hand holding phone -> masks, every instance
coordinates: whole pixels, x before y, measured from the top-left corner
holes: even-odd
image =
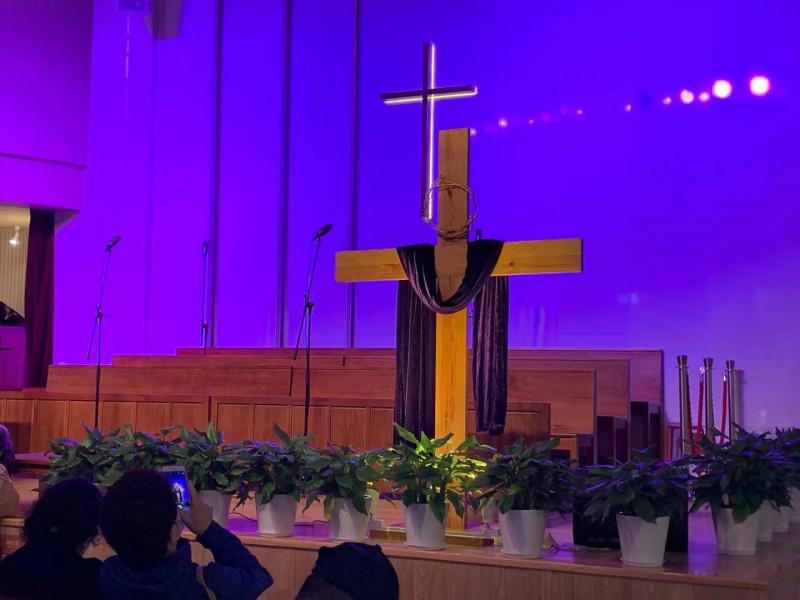
[[[190,497],[191,507],[187,510],[180,510],[179,513],[180,518],[192,532],[199,536],[203,535],[210,525],[213,519],[213,513],[211,508],[200,498],[191,482],[188,482],[188,488]]]
[[[176,504],[179,510],[187,510],[191,508],[192,500],[189,490],[189,485],[185,470],[183,466],[167,466],[162,468],[162,472],[168,483],[174,496]]]

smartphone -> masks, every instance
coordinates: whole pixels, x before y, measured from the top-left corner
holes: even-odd
[[[175,499],[178,510],[189,510],[191,507],[191,502],[187,479],[185,470],[183,466],[166,466],[161,469],[163,474],[169,484]]]

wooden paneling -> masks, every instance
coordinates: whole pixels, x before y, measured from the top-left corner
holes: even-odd
[[[273,368],[245,368],[225,367],[214,369],[191,367],[184,368],[138,367],[111,367],[104,371],[102,390],[104,394],[163,394],[188,395],[192,394],[209,395],[284,395],[289,393],[291,367]],[[48,390],[66,393],[85,393],[94,389],[94,371],[92,367],[74,366],[51,366],[49,372]]]
[[[128,424],[135,426],[136,412],[136,401],[116,401],[112,402],[102,402],[100,412],[101,427],[102,431],[107,432]]]
[[[84,424],[89,427],[93,427],[94,423],[94,402],[81,400],[69,400],[69,414],[66,435],[72,439],[83,440],[87,435]]]
[[[384,448],[390,446],[393,441],[393,432],[394,410],[385,408],[370,408],[369,444],[370,448]]]
[[[319,446],[325,445],[331,440],[330,433],[330,407],[325,407],[311,406],[309,412],[309,422],[308,433],[314,436],[313,443]],[[291,434],[302,434],[304,425],[304,406],[293,406],[291,416]]]
[[[291,431],[291,406],[257,405],[254,408],[254,429],[253,433],[254,439],[264,441],[266,440],[277,441],[277,437],[274,432],[273,424],[277,424],[282,429],[287,432]]]
[[[155,434],[170,424],[170,407],[168,402],[140,401],[136,403],[135,420],[135,427],[139,431]]]
[[[311,389],[313,397],[334,398],[393,399],[395,388],[395,377],[394,370],[385,369],[377,370],[343,369],[317,369],[312,366],[312,378]],[[291,396],[297,398],[304,398],[305,394],[304,380],[305,376],[305,369],[293,369]],[[277,395],[277,391],[271,391],[271,395]]]
[[[208,409],[207,404],[203,403],[177,402],[170,402],[170,416],[169,425],[182,425],[189,428],[205,429],[208,423]]]
[[[359,450],[363,450],[367,449],[368,432],[369,422],[369,408],[351,408],[331,407],[330,411],[331,427],[331,441],[338,444],[351,446]]]
[[[32,452],[43,452],[49,449],[50,445],[50,440],[56,437],[64,436],[67,431],[68,416],[69,410],[69,402],[62,400],[38,400],[36,404],[35,420],[35,424],[31,449]]]
[[[8,428],[14,442],[16,452],[20,453],[31,452],[34,417],[35,402],[31,399],[17,399],[7,398],[5,412],[5,424]]]
[[[228,442],[237,442],[253,438],[254,428],[254,409],[253,405],[247,404],[221,404],[216,404],[216,422],[217,426],[223,433]]]
[[[548,371],[544,370],[518,370],[509,372],[509,399],[521,401],[551,404],[551,425],[554,434],[565,433],[592,433],[594,426],[595,404],[595,372],[591,370]]]

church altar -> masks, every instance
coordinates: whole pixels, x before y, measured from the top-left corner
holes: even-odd
[[[550,517],[547,528],[561,549],[545,551],[541,559],[523,559],[503,555],[499,546],[481,547],[449,546],[443,551],[425,551],[408,548],[400,541],[376,540],[394,565],[399,577],[402,600],[433,598],[440,600],[500,599],[507,600],[675,600],[788,600],[797,598],[800,584],[800,525],[794,524],[789,534],[776,534],[773,543],[759,544],[756,556],[724,556],[716,554],[713,527],[709,513],[702,512],[690,518],[690,546],[687,554],[667,553],[665,566],[654,569],[625,567],[617,551],[576,549],[571,546],[571,525],[557,516]],[[301,516],[293,538],[271,538],[258,535],[253,504],[247,503],[240,514],[231,514],[229,527],[273,575],[275,583],[261,598],[265,600],[292,600],[316,560],[317,549],[330,544],[321,508],[317,505]],[[0,520],[0,550],[4,556],[21,544],[21,518]],[[381,500],[375,516],[390,524],[402,520],[402,508]],[[21,494],[23,509],[34,500],[36,480],[22,477],[14,482]],[[211,560],[206,550],[193,543],[193,558],[200,563]],[[109,547],[101,543],[89,549],[89,555],[103,557],[110,555]]]

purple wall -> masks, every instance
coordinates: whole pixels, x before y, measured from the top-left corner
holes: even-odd
[[[0,68],[5,86],[0,98],[0,202],[72,210],[79,208],[83,192],[89,110],[89,85],[92,31],[91,0],[7,0],[0,3]]]
[[[584,274],[517,278],[512,283],[511,340],[515,347],[644,347],[665,349],[670,418],[675,418],[673,355],[687,352],[695,369],[704,355],[735,359],[745,372],[746,424],[755,427],[796,422],[793,346],[800,329],[794,310],[799,301],[800,222],[797,139],[800,132],[800,7],[791,1],[678,3],[646,8],[640,3],[424,1],[327,3],[271,1],[229,3],[221,17],[211,1],[186,3],[178,37],[154,42],[139,15],[129,16],[99,2],[95,8],[89,186],[84,213],[60,233],[57,360],[81,361],[91,322],[100,251],[108,237],[121,233],[106,304],[109,331],[108,352],[167,352],[199,341],[200,242],[217,239],[216,340],[219,345],[292,344],[299,320],[310,237],[323,222],[335,224],[325,243],[316,284],[315,342],[336,347],[347,343],[347,287],[332,283],[333,251],[350,247],[374,248],[434,239],[418,218],[419,111],[413,106],[383,107],[377,94],[419,84],[422,41],[435,40],[439,49],[439,81],[443,84],[476,83],[481,91],[476,98],[439,104],[438,127],[474,127],[471,180],[481,202],[479,224],[485,236],[510,240],[576,236],[585,239]],[[394,344],[394,284],[357,285],[354,341],[363,347]],[[676,100],[681,88],[702,92],[719,76],[734,82],[732,98],[683,106]],[[747,90],[747,78],[760,71],[772,77],[774,88],[765,98],[754,98]],[[667,94],[676,99],[669,107],[660,103]],[[123,70],[129,40],[128,75]]]

